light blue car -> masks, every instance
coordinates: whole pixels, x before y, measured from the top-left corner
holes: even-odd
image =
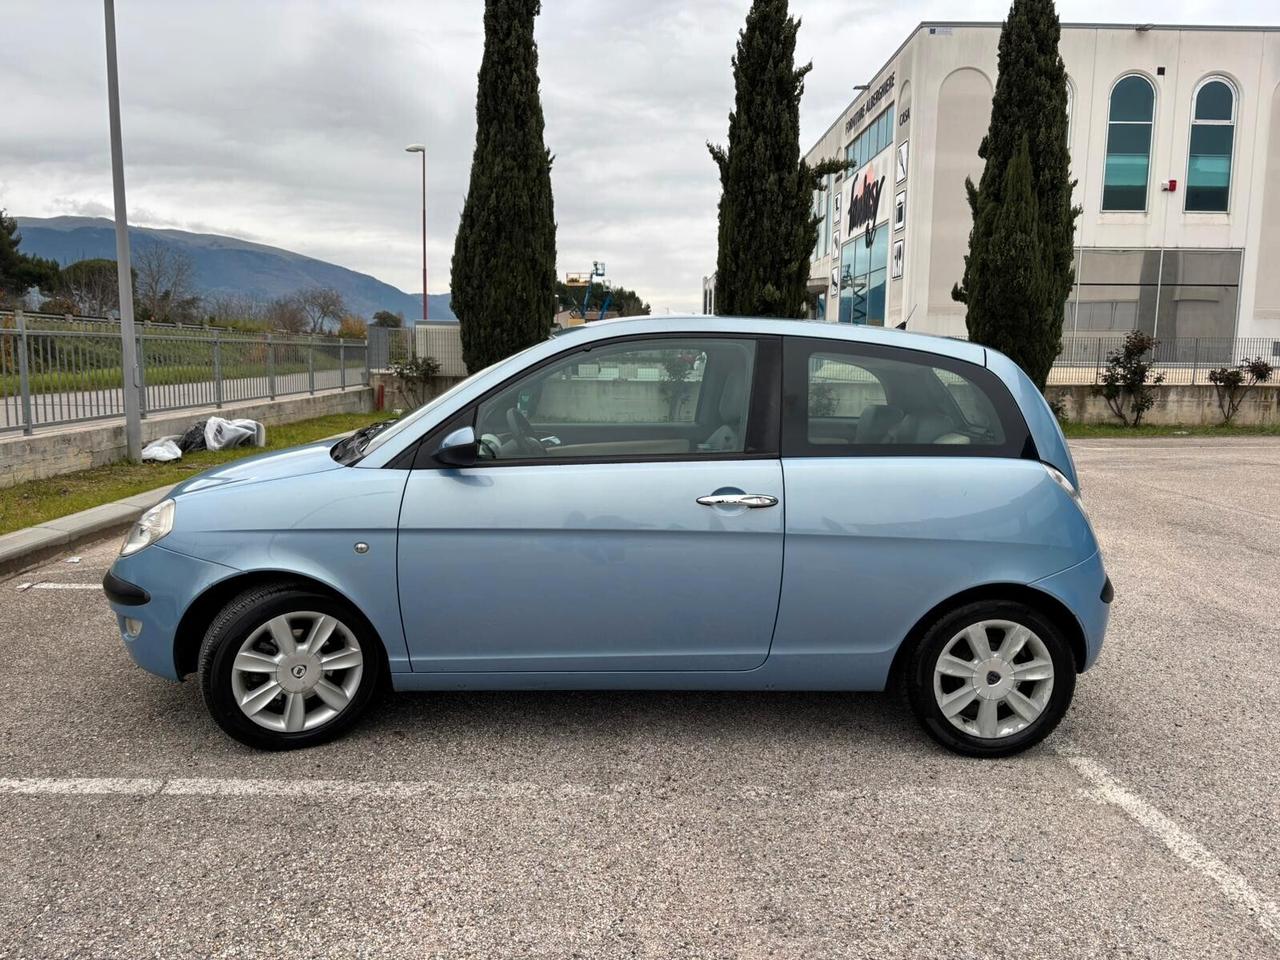
[[[1112,593],[1063,434],[1041,395],[1009,358],[975,344],[877,329],[787,321],[695,317],[623,320],[574,328],[481,371],[389,427],[216,467],[186,482],[138,521],[103,583],[126,647],[138,665],[171,681],[196,673],[211,715],[230,737],[275,750],[317,744],[349,730],[384,684],[399,690],[562,689],[880,690],[901,682],[927,732],[950,749],[977,756],[1009,755],[1038,742],[1057,725],[1103,641]]]

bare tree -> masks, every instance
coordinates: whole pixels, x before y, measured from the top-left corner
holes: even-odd
[[[310,322],[307,312],[303,308],[297,296],[280,296],[268,304],[265,310],[265,319],[270,327],[285,333],[298,334],[306,332]]]
[[[55,296],[68,304],[78,316],[105,317],[119,309],[119,294],[117,264],[115,260],[102,258],[77,261],[61,269],[55,289]]]
[[[299,306],[307,316],[309,333],[322,333],[340,324],[342,319],[348,312],[345,302],[340,292],[335,289],[326,287],[317,287],[301,291],[294,296]]]
[[[190,322],[198,318],[200,299],[194,287],[194,262],[186,253],[161,243],[149,243],[138,247],[134,256],[135,279],[135,305],[141,319],[163,322]]]
[[[267,326],[269,322],[268,314],[269,306],[251,296],[240,294],[225,294],[210,298],[206,302],[204,312],[210,322],[220,326],[258,328]]]

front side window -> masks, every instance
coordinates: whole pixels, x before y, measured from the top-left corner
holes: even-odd
[[[994,375],[980,367],[924,353],[880,347],[805,340],[787,343],[784,407],[792,411],[784,429],[784,453],[791,455],[844,456],[853,455],[934,454],[1020,455],[1026,433],[1008,392]]]
[[[1222,78],[1212,78],[1199,85],[1194,98],[1186,188],[1185,210],[1189,212],[1224,212],[1228,211],[1236,110],[1235,89]]]
[[[559,358],[509,385],[479,405],[475,422],[482,460],[641,458],[654,459],[745,453],[756,346],[754,340],[721,338],[670,338],[606,344]]]
[[[1113,88],[1110,101],[1102,206],[1103,211],[1142,211],[1146,210],[1154,113],[1155,93],[1151,83],[1144,77],[1132,75],[1122,78]]]

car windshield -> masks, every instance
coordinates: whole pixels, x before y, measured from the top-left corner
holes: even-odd
[[[435,410],[442,406],[476,380],[501,366],[512,362],[534,347],[529,347],[522,351],[495,363],[468,377],[367,440],[358,452],[357,456],[365,456],[376,450],[390,440],[411,428]]]

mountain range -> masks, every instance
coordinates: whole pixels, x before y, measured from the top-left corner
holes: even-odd
[[[408,323],[421,315],[421,295],[407,293],[369,275],[294,252],[231,237],[169,229],[129,227],[131,248],[158,243],[173,248],[191,258],[196,291],[203,296],[236,294],[266,301],[314,287],[330,287],[341,293],[350,310],[367,318],[380,309],[402,313]],[[114,222],[104,218],[66,216],[50,218],[17,217],[24,253],[55,259],[62,266],[80,260],[94,258],[116,259]],[[448,293],[429,295],[429,314],[432,320],[455,320]]]

